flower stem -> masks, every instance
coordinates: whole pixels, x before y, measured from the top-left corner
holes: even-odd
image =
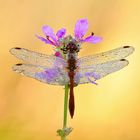
[[[68,103],[68,94],[69,86],[67,85],[65,85],[65,89],[64,102],[64,117],[63,124],[63,128],[66,128],[67,126],[67,117]]]
[[[67,128],[67,117],[68,103],[68,94],[69,88],[68,83],[66,86],[65,84],[65,89],[64,102],[64,112],[63,116],[64,114],[63,119],[63,129]],[[62,136],[61,139],[62,140],[66,140],[66,136]]]
[[[65,89],[64,100],[64,112],[63,116],[64,114],[63,119],[63,128],[62,129],[58,129],[57,131],[57,135],[61,137],[61,140],[68,140],[67,137],[72,131],[74,129],[70,127],[67,127],[67,118],[68,104],[68,97],[69,93],[68,95],[69,87],[69,85],[67,85],[69,84],[65,85]]]

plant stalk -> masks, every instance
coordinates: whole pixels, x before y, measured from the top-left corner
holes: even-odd
[[[69,88],[68,83],[66,86],[65,84],[65,88],[64,101],[64,112],[63,116],[64,114],[63,119],[63,130],[67,128],[67,118],[68,104],[68,94]],[[67,140],[66,137],[67,136],[61,136],[61,140]]]

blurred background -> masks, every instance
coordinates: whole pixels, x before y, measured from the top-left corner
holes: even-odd
[[[77,19],[86,18],[89,20],[89,29],[87,34],[90,34],[92,30],[97,35],[103,37],[103,42],[94,45],[85,43],[82,47],[79,57],[109,50],[125,45],[130,45],[135,47],[135,51],[128,59],[130,63],[127,67],[98,81],[99,85],[97,86],[90,84],[80,85],[75,88],[75,95],[76,107],[74,119],[68,118],[68,125],[74,128],[73,132],[69,135],[69,140],[140,140],[140,37],[140,0],[119,0],[115,1],[111,0],[51,0],[0,0],[0,65],[0,140],[59,140],[60,138],[56,136],[56,130],[62,128],[63,108],[63,99],[64,91],[63,87],[47,85],[33,79],[15,73],[11,70],[11,66],[19,61],[9,53],[9,49],[13,47],[22,47],[48,54],[53,54],[53,49],[50,45],[46,45],[35,37],[35,34],[43,35],[41,28],[44,25],[49,25],[56,31],[62,27],[67,28],[67,34],[73,34],[75,23]]]

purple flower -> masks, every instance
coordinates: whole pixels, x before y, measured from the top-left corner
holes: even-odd
[[[50,81],[52,80],[57,76],[58,72],[57,70],[52,68],[53,69],[49,69],[45,70],[47,80]]]
[[[40,79],[44,79],[49,83],[53,82],[56,77],[57,77],[58,73],[58,71],[56,69],[52,68],[48,69],[50,68],[47,69],[44,71],[36,74],[37,77],[40,77]]]
[[[60,46],[60,41],[59,40],[63,38],[65,36],[66,30],[65,28],[61,28],[61,29],[57,31],[56,36],[54,33],[52,28],[46,25],[47,26],[43,26],[42,29],[43,33],[45,34],[46,38],[44,38],[40,36],[36,35],[36,37],[47,44],[49,44],[53,45],[57,47]]]
[[[64,46],[66,39],[67,41],[68,36],[65,37],[66,31],[66,29],[64,28],[60,28],[62,29],[58,30],[56,34],[54,34],[53,30],[50,26],[46,25],[42,27],[42,30],[44,34],[46,37],[46,38],[36,35],[36,37],[47,44],[53,45],[53,46],[57,47],[55,51],[55,54],[54,55],[58,57],[62,57],[63,55],[63,53],[60,48]],[[74,38],[77,42],[81,44],[82,43],[87,42],[95,44],[96,43],[100,42],[102,39],[101,37],[95,36],[94,35],[92,32],[90,36],[84,38],[85,35],[88,29],[88,20],[86,19],[80,19],[76,22],[74,30]]]
[[[87,76],[88,81],[92,83],[97,85],[97,83],[95,81],[99,79],[100,79],[100,75],[94,72],[88,72],[86,73],[85,74],[86,78]],[[94,78],[94,80],[91,79]]]
[[[88,29],[88,20],[86,19],[81,19],[77,21],[75,25],[74,34],[76,40],[79,40],[79,42],[83,43],[83,42],[96,43],[100,42],[102,39],[101,37],[95,36],[94,35],[92,32],[91,35],[85,38],[83,38],[86,33]]]

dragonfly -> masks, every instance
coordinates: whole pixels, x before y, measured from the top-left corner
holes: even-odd
[[[40,53],[23,48],[13,48],[9,51],[16,57],[24,61],[23,63],[19,63],[15,65],[12,67],[13,71],[14,71],[21,74],[35,79],[48,84],[55,85],[64,86],[68,84],[70,88],[69,101],[69,110],[71,118],[73,118],[74,114],[75,105],[74,96],[74,87],[80,84],[84,84],[89,83],[97,84],[96,81],[106,76],[107,75],[119,70],[123,68],[128,65],[129,62],[125,58],[134,52],[134,48],[130,46],[125,46],[121,47],[105,52],[104,52],[97,54],[86,56],[79,58],[78,59],[77,55],[79,51],[79,45],[72,41],[66,45],[66,47],[61,49],[66,56],[66,58],[56,57],[58,56],[53,55],[49,55]]]

